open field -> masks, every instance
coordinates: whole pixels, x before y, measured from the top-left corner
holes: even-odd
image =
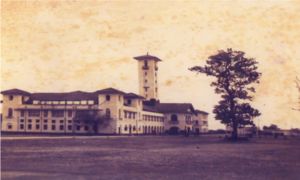
[[[300,179],[300,139],[255,139],[249,142],[231,144],[220,140],[216,137],[171,137],[167,136],[159,137],[152,137],[68,137],[60,138],[52,137],[17,139],[14,140],[5,136],[2,140],[2,146],[1,150],[2,160],[2,170],[1,175],[2,179],[96,179],[176,179],[180,180],[185,179],[296,179]]]

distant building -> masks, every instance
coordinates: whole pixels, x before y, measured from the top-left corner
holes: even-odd
[[[199,110],[195,110],[195,115],[192,117],[194,118],[193,121],[193,130],[196,134],[201,133],[207,133],[208,131],[208,113],[204,111]]]
[[[75,121],[76,115],[80,112],[85,112],[94,111],[110,119],[108,124],[104,126],[99,125],[98,132],[104,134],[145,134],[178,133],[182,132],[197,133],[207,132],[208,126],[207,119],[208,113],[199,110],[195,110],[192,104],[188,103],[161,103],[158,98],[158,90],[157,75],[158,69],[157,62],[161,61],[158,57],[147,55],[135,57],[138,60],[139,88],[140,95],[132,93],[127,93],[113,88],[109,88],[91,92],[78,91],[63,93],[32,93],[18,89],[13,89],[2,91],[3,99],[2,111],[3,115],[2,120],[2,131],[17,132],[63,133],[87,133],[91,132],[93,127],[83,122],[79,123]]]

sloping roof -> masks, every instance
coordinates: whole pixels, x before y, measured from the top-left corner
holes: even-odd
[[[162,60],[155,56],[152,56],[147,53],[146,55],[145,55],[134,57],[134,59],[139,60],[151,60],[160,61]]]
[[[181,113],[193,113],[194,111],[193,105],[190,103],[159,103],[155,105],[157,110],[160,112],[165,113],[170,113],[174,112]]]
[[[126,93],[122,91],[112,88],[107,88],[105,89],[104,89],[93,92],[75,91],[71,92],[53,93],[49,92],[35,93],[31,93],[18,89],[13,89],[2,91],[1,93],[5,95],[26,95],[30,96],[28,103],[32,102],[33,100],[46,101],[72,101],[89,100],[93,100],[97,101],[98,99],[98,95],[101,94],[120,94],[127,98],[135,98],[144,99],[144,97],[138,95],[133,93]]]
[[[134,93],[127,93],[123,96],[126,98],[131,99],[146,99],[142,96],[138,95]]]
[[[154,112],[161,112],[157,110],[155,106],[153,106],[145,105],[144,103],[143,107],[143,111]]]
[[[29,92],[18,89],[14,88],[16,89],[12,89],[6,90],[1,92],[1,94],[6,95],[30,95],[30,93]]]
[[[105,89],[99,90],[94,93],[99,94],[120,94],[125,95],[126,93],[122,91],[112,88],[107,88]]]
[[[143,104],[143,110],[146,111],[154,112],[167,113],[194,113],[194,108],[192,104],[190,103],[161,103],[158,101],[144,101]]]
[[[207,112],[196,109],[195,112],[197,114],[203,114],[208,115],[210,113],[207,113]]]
[[[73,91],[75,92],[59,93],[32,93],[31,98],[31,100],[49,101],[72,101],[89,100],[97,100],[97,95],[94,93],[79,91]]]

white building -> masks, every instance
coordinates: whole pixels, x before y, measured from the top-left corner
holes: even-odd
[[[77,91],[65,93],[32,93],[17,89],[13,89],[2,91],[3,99],[2,111],[3,113],[1,127],[3,132],[50,133],[91,133],[95,131],[102,134],[152,134],[190,132],[203,132],[207,131],[207,113],[202,111],[196,111],[191,103],[160,103],[158,97],[158,90],[157,75],[158,69],[157,62],[161,61],[158,57],[147,55],[135,57],[138,62],[139,87],[140,95],[132,93],[127,93],[113,88],[109,88],[91,92],[87,92]],[[100,118],[101,122],[95,126],[89,122],[91,116],[79,116],[82,114],[92,114]]]

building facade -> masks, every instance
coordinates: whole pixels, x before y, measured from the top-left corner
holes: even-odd
[[[112,88],[108,88],[92,92],[77,91],[64,93],[32,93],[18,89],[12,89],[0,92],[3,96],[2,115],[2,120],[1,127],[3,132],[56,133],[62,133],[66,134],[77,133],[124,134],[159,134],[166,133],[175,134],[184,132],[193,133],[207,131],[207,113],[203,111],[195,110],[192,104],[188,103],[161,103],[158,98],[158,92],[157,73],[158,71],[157,62],[161,61],[158,57],[147,55],[135,57],[138,62],[139,87],[140,95],[132,93],[128,93]]]

